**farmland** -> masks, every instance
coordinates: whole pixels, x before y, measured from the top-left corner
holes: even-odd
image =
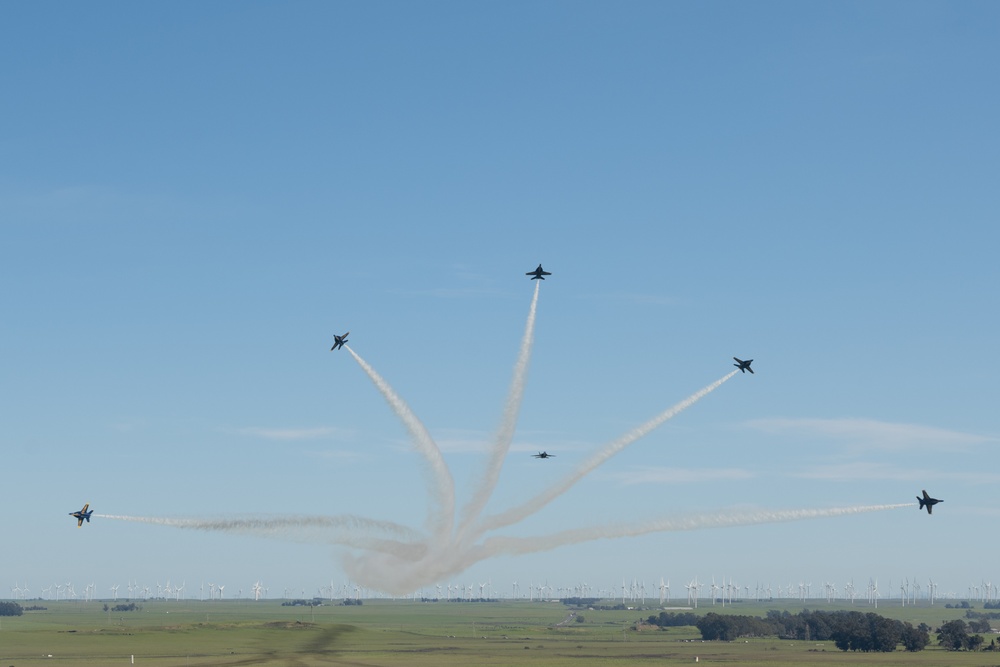
[[[285,606],[274,600],[248,601],[153,600],[140,602],[137,611],[113,612],[107,602],[37,601],[40,610],[26,611],[21,617],[0,617],[0,667],[49,664],[96,665],[282,665],[308,667],[314,665],[520,665],[557,666],[687,664],[770,665],[1000,665],[1000,652],[944,652],[935,643],[919,653],[857,654],[839,652],[831,642],[754,639],[731,642],[703,642],[693,626],[660,630],[640,623],[660,609],[653,603],[640,608],[616,610],[578,609],[556,602],[422,602],[411,600],[365,600],[363,605]],[[703,604],[699,611],[764,616],[770,608],[797,612],[804,609],[876,611],[870,606],[812,600],[806,604],[786,600],[721,607]],[[935,628],[945,621],[964,617],[965,611],[942,606],[879,606],[878,614]]]

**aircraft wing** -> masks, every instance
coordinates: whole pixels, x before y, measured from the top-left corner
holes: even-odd
[[[79,517],[78,520],[78,528],[82,526],[83,521],[84,521],[82,517]]]
[[[89,506],[89,503],[86,503],[81,511],[82,513],[86,513],[87,510]]]

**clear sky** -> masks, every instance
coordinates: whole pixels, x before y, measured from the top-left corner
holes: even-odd
[[[226,585],[227,598],[261,581],[272,597],[357,582],[347,563],[379,563],[365,540],[385,533],[361,521],[343,530],[284,526],[291,516],[349,517],[394,523],[396,541],[434,546],[437,561],[476,552],[442,528],[442,479],[452,477],[458,511],[483,487],[538,282],[523,275],[541,262],[552,274],[539,288],[522,404],[486,515],[495,515],[558,485],[618,438],[735,370],[730,357],[753,358],[756,375],[738,375],[600,465],[538,512],[483,536],[524,538],[536,545],[564,530],[646,525],[669,517],[750,519],[764,512],[914,504],[853,515],[592,540],[519,555],[501,553],[431,577],[420,589],[489,581],[498,595],[541,584],[600,592],[637,579],[651,596],[664,577],[676,599],[690,579],[733,578],[741,586],[835,583],[878,581],[883,598],[905,577],[960,595],[983,580],[999,581],[996,357],[1000,179],[999,5],[986,2],[689,3],[577,2],[7,3],[0,10],[0,316],[3,494],[0,598],[26,585],[34,597],[55,582],[98,588],[185,582],[185,597],[211,582]],[[97,518],[78,530],[66,513],[86,502],[99,514],[199,521],[263,518],[282,528],[269,536]],[[416,440],[348,350],[329,351],[333,334],[350,330],[349,347],[383,377],[430,434]],[[928,518],[913,498],[923,488],[946,501]]]

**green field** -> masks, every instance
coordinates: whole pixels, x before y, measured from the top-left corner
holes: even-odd
[[[106,613],[103,602],[37,601],[47,610],[26,612],[22,617],[0,617],[0,667],[50,664],[83,665],[130,665],[168,666],[172,665],[288,665],[419,666],[514,665],[560,666],[643,665],[704,664],[751,665],[1000,665],[1000,652],[954,653],[939,649],[932,634],[932,645],[920,653],[861,654],[840,652],[831,642],[760,640],[730,642],[702,642],[694,627],[663,629],[636,627],[637,622],[660,611],[653,605],[626,611],[579,610],[583,623],[569,616],[575,610],[555,602],[523,602],[468,603],[370,600],[359,606],[284,607],[277,601],[189,601],[141,601],[141,611]],[[762,616],[772,608],[794,613],[803,609],[877,611],[865,604],[852,605],[814,600],[806,605],[784,601],[739,604],[725,608],[703,604],[699,610]],[[964,610],[945,609],[943,605],[898,607],[881,604],[877,613],[893,618],[937,627],[944,621],[964,617]]]

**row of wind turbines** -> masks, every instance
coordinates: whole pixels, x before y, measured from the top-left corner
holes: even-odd
[[[97,587],[95,583],[86,584],[82,593],[78,593],[73,582],[55,583],[41,589],[41,595],[35,598],[31,598],[31,590],[28,585],[17,582],[10,588],[12,600],[46,599],[63,600],[80,600],[89,601],[97,599]],[[164,586],[157,582],[155,596],[151,587],[129,580],[127,587],[127,597],[122,596],[129,601],[154,599],[181,600],[186,586],[186,581],[180,585],[172,585],[169,579]],[[224,600],[226,585],[222,584],[208,583],[209,600]],[[249,589],[253,600],[259,600],[267,597],[268,590],[259,580]],[[119,601],[120,584],[116,584],[108,588],[111,594],[110,600]],[[205,583],[199,587],[201,601],[205,599]],[[243,589],[239,589],[237,600],[243,597]]]
[[[938,584],[929,578],[923,585],[917,577],[901,579],[896,588],[890,580],[884,596],[877,578],[870,578],[864,587],[856,586],[853,580],[840,587],[831,582],[823,582],[821,594],[814,595],[812,581],[774,585],[757,582],[754,586],[737,584],[734,579],[723,577],[720,584],[712,576],[711,583],[700,582],[697,576],[684,585],[687,607],[697,608],[708,597],[712,605],[748,601],[825,599],[829,603],[842,600],[852,604],[862,601],[877,608],[878,604],[897,600],[903,607],[925,601],[932,605],[939,599]],[[670,580],[661,577],[659,585],[651,587],[648,594],[645,582],[635,579],[596,590],[586,582],[564,587],[529,582],[525,590],[516,580],[512,584],[509,596],[494,587],[490,578],[486,582],[435,584],[437,599],[458,600],[475,600],[504,598],[536,601],[577,597],[594,597],[644,605],[656,590],[660,607],[672,604]],[[98,598],[96,583],[87,584],[80,593],[72,582],[54,583],[40,590],[41,595],[33,597],[28,583],[15,582],[10,588],[12,600],[46,599],[91,601]],[[129,580],[122,597],[130,601],[155,599],[183,600],[187,582],[172,586],[169,578],[164,586],[157,582],[155,588]],[[331,580],[330,584],[317,588],[316,597],[330,599],[357,599],[385,596],[347,581],[338,586]],[[964,599],[986,603],[1000,600],[1000,586],[984,579],[977,584],[970,584]],[[226,600],[226,585],[210,582],[199,586],[199,599]],[[257,600],[268,598],[270,589],[257,580],[249,589],[248,599]],[[109,587],[111,601],[119,600],[120,583]],[[953,591],[943,596],[948,600],[961,599]],[[244,599],[244,589],[240,588],[233,599]],[[283,589],[283,599],[290,599],[288,587]],[[428,597],[425,592],[420,592],[419,597]],[[307,597],[304,588],[300,597]]]

